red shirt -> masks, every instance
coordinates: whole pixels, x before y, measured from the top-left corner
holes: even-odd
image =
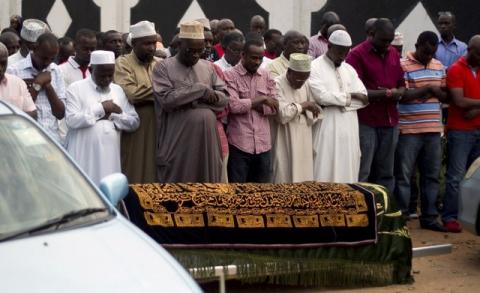
[[[361,43],[351,50],[346,60],[357,71],[358,75],[368,90],[376,90],[382,88],[392,89],[391,88],[405,87],[404,73],[401,67],[400,60],[400,56],[398,52],[394,47],[390,46],[385,54],[383,58],[376,52],[371,42],[368,40]],[[388,127],[397,126],[399,119],[399,115],[396,102],[391,102],[382,101],[378,102],[372,102],[366,107],[357,111],[360,123],[373,127]]]
[[[217,44],[213,46],[213,47],[217,53],[218,55],[218,57],[219,59],[223,57],[224,53],[224,51],[220,43],[217,43]]]
[[[480,99],[480,70],[476,70],[476,75],[474,75],[471,68],[466,61],[465,57],[461,57],[459,60],[449,67],[447,74],[447,84],[448,88],[462,88],[463,90],[464,96],[472,99]],[[460,108],[453,103],[451,103],[449,109],[447,125],[447,129],[462,130],[474,130],[480,128],[480,115],[478,115],[474,118],[470,120],[466,120],[463,116],[465,112],[465,109]]]
[[[272,60],[277,58],[279,56],[275,55],[277,54],[273,52],[269,52],[265,50],[264,52],[264,56],[270,59],[272,59]]]

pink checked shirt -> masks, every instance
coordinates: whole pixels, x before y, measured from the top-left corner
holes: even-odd
[[[258,154],[266,152],[271,149],[271,140],[269,120],[267,116],[277,114],[269,107],[264,105],[262,113],[252,109],[252,104],[251,100],[261,95],[269,96],[276,99],[276,92],[275,83],[269,72],[261,68],[253,75],[247,72],[240,61],[240,63],[224,72],[227,89],[230,95],[227,134],[228,142],[240,150],[250,154]]]

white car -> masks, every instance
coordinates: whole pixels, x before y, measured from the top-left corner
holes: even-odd
[[[460,187],[459,214],[459,219],[464,225],[465,229],[475,234],[480,235],[480,158],[478,158],[472,164],[468,170],[463,181],[461,182]]]
[[[115,174],[103,179],[99,191],[60,146],[51,140],[45,132],[31,119],[13,107],[0,101],[0,202],[0,292],[198,292],[202,291],[191,277],[168,252],[123,217],[114,207],[128,192],[127,180],[123,174]]]

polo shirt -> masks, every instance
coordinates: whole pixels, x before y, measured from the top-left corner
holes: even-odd
[[[473,99],[480,99],[480,69],[476,71],[476,74],[474,75],[471,68],[464,57],[462,57],[450,67],[447,74],[447,85],[449,89],[456,88],[463,88],[464,96]],[[463,117],[465,110],[457,106],[453,103],[451,103],[449,109],[448,115],[447,129],[458,130],[475,130],[480,128],[480,115],[477,115],[474,119],[468,120]]]
[[[59,68],[62,74],[62,76],[65,82],[66,87],[67,87],[74,82],[84,79],[90,76],[90,72],[89,72],[88,68],[83,68],[75,61],[74,56],[70,56],[67,61],[60,65],[59,64]]]
[[[400,114],[399,126],[401,134],[437,133],[441,133],[443,129],[441,109],[441,104],[436,97],[431,97],[427,99],[418,99],[404,103],[399,103],[399,116]],[[426,66],[415,59],[413,52],[408,52],[405,58],[401,60],[402,69],[404,70],[406,83],[407,88],[412,89],[430,86],[437,86],[446,87],[446,74],[445,69],[442,63],[436,59],[432,59]]]
[[[368,90],[377,90],[382,88],[391,89],[405,86],[404,74],[400,64],[400,56],[398,52],[394,47],[390,46],[383,58],[378,54],[370,40],[366,40],[352,49],[345,60],[356,70],[359,77]],[[376,102],[370,102],[368,106],[357,111],[360,123],[372,127],[392,127],[398,125],[399,117],[397,106],[397,102],[389,101],[380,101]]]

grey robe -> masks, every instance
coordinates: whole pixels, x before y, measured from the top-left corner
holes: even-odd
[[[223,81],[216,75],[213,64],[202,59],[192,67],[187,67],[178,61],[177,57],[173,57],[156,64],[153,74],[153,86],[156,98],[155,103],[157,119],[157,178],[159,182],[221,182],[222,159],[220,141],[216,126],[216,117],[215,112],[221,112],[228,103],[228,98]],[[214,89],[220,100],[214,105],[207,105],[199,100],[206,95],[208,88]]]

